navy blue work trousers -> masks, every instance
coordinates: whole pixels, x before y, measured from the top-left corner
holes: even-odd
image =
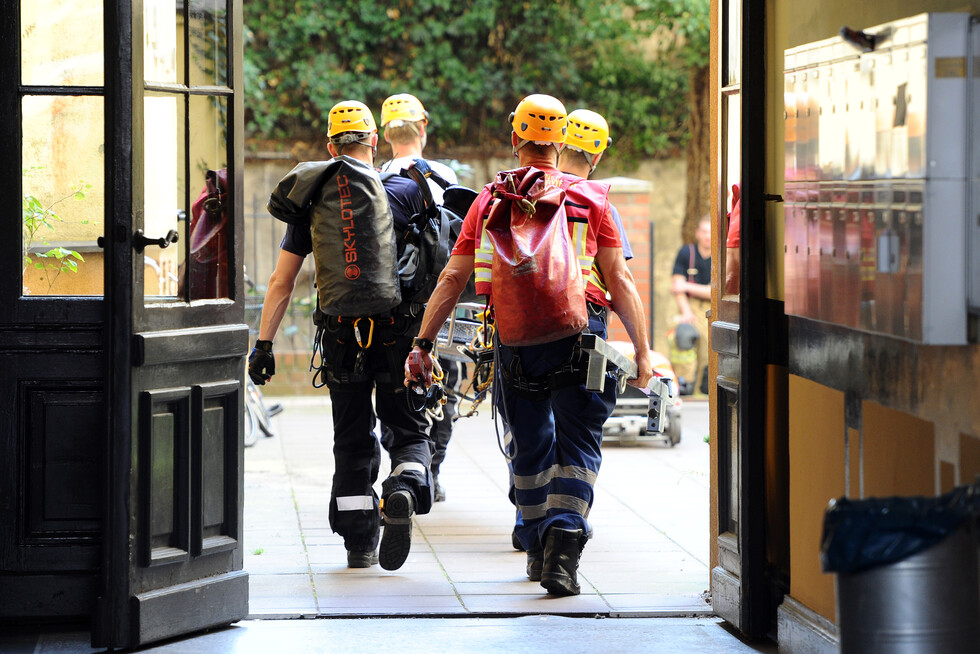
[[[588,517],[594,498],[594,485],[601,463],[602,425],[614,409],[616,398],[615,380],[608,375],[603,393],[586,390],[584,383],[549,390],[542,397],[529,397],[504,384],[502,398],[497,397],[498,407],[511,430],[514,494],[521,517],[516,526],[517,537],[526,551],[542,548],[547,529],[553,526],[565,529],[582,529],[584,534],[592,535]],[[541,377],[570,361],[578,335],[545,344],[519,347],[501,346],[501,364],[508,370],[515,355],[519,357],[521,372],[528,377]],[[591,316],[590,331],[604,337],[606,327],[599,317]]]

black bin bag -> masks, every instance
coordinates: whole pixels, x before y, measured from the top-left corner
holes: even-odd
[[[879,566],[898,562],[924,551],[937,544],[970,520],[976,520],[980,514],[980,484],[959,486],[948,493],[935,497],[895,497],[854,500],[843,498],[832,501],[825,513],[821,549],[821,564],[824,572],[855,573]]]

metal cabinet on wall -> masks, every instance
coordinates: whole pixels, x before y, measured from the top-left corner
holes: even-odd
[[[970,183],[978,173],[970,135],[977,131],[976,76],[972,74],[971,23],[969,14],[923,14],[865,30],[873,44],[864,52],[839,36],[785,51],[785,283],[787,313],[929,344],[966,344],[969,307],[980,307],[978,275],[970,269],[980,266],[980,256],[970,244],[979,228],[972,219]]]

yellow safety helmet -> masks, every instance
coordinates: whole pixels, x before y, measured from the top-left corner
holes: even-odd
[[[420,120],[427,124],[428,120],[428,114],[419,100],[411,94],[397,94],[391,96],[383,102],[381,114],[381,122],[382,128],[393,121],[415,122]],[[397,127],[401,123],[397,123],[392,127]]]
[[[565,141],[567,129],[567,117],[564,105],[556,98],[543,94],[532,94],[523,99],[511,115],[510,120],[514,131],[519,138],[538,143],[551,143],[560,144]]]
[[[564,146],[594,154],[602,153],[611,143],[608,125],[605,119],[596,112],[584,109],[578,109],[568,114],[568,133]]]
[[[337,103],[330,109],[328,123],[328,136],[332,137],[345,132],[374,132],[377,128],[372,113],[366,105],[358,101],[348,100]]]

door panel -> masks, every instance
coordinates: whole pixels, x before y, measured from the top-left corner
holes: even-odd
[[[201,434],[195,459],[199,463],[192,472],[199,488],[199,503],[201,508],[193,513],[192,532],[196,537],[192,544],[192,552],[198,555],[215,553],[237,548],[242,531],[237,508],[243,492],[241,475],[228,473],[241,468],[239,434],[243,429],[239,419],[243,420],[243,400],[241,382],[236,379],[221,383],[205,384],[194,387],[194,404],[202,408],[193,415],[200,416],[200,423],[194,426],[194,433]]]
[[[247,614],[248,576],[246,572],[239,570],[210,578],[193,581],[135,595],[133,599],[132,628],[133,642],[149,643],[208,628],[232,623],[243,618]],[[178,632],[176,625],[180,625]]]
[[[106,133],[101,0],[75,2],[71,12],[52,10],[55,0],[0,2],[0,142],[5,146],[0,168],[0,308],[0,524],[0,621],[45,618],[78,618],[90,615],[99,586],[102,545],[102,492],[106,476],[104,449],[107,431],[103,259],[97,244],[107,220],[105,190]]]
[[[139,487],[137,513],[140,519],[137,545],[142,567],[188,562],[190,549],[190,502],[189,498],[190,460],[190,387],[159,390],[145,390],[141,392],[139,406],[140,426],[136,451]]]

